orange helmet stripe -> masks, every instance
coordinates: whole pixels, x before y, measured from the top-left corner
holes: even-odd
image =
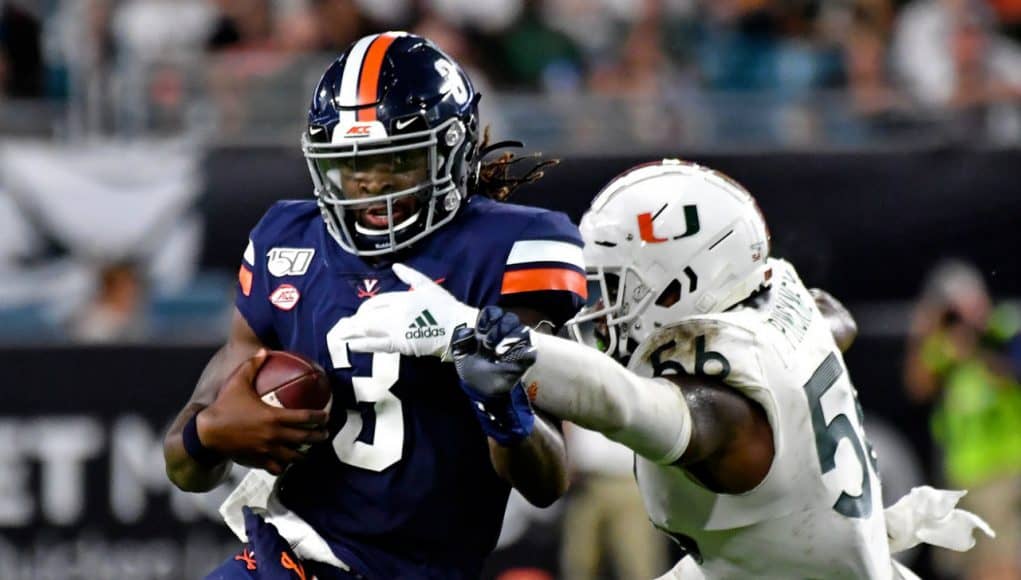
[[[389,47],[398,36],[393,33],[385,33],[377,36],[369,47],[363,61],[359,81],[357,102],[360,106],[378,102],[379,79],[385,54]],[[372,106],[359,109],[357,115],[357,120],[363,122],[377,120],[376,108]]]

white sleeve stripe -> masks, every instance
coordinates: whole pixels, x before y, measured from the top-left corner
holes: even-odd
[[[572,265],[580,269],[585,269],[582,248],[573,244],[566,242],[546,240],[523,240],[515,242],[505,264],[512,265],[535,262],[560,262]]]
[[[254,266],[255,255],[253,242],[250,239],[246,248],[243,255],[243,258],[246,263],[251,266]]]

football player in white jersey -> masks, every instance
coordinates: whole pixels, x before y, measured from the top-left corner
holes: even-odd
[[[450,346],[460,374],[475,390],[498,399],[523,388],[535,406],[624,443],[637,452],[636,475],[652,522],[677,540],[687,555],[667,576],[677,578],[915,578],[914,574],[891,559],[890,553],[924,542],[961,550],[970,548],[975,526],[992,533],[978,517],[954,507],[962,493],[919,487],[884,511],[875,457],[863,432],[861,409],[840,353],[854,337],[853,320],[829,295],[807,291],[791,264],[769,257],[769,233],[756,203],[743,187],[721,174],[690,163],[668,160],[636,167],[613,180],[597,196],[580,224],[591,288],[589,306],[568,324],[578,342],[530,331],[513,315],[493,306],[482,310],[475,328],[455,331]],[[407,325],[378,308],[356,314],[365,335],[348,337],[351,350],[415,353],[415,347],[398,331]],[[452,299],[437,287],[417,287],[404,300],[439,308]],[[416,310],[406,305],[393,313]]]

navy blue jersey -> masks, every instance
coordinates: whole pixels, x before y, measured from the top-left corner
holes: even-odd
[[[393,275],[389,262],[368,262],[341,249],[328,233],[314,201],[283,201],[272,207],[253,230],[240,272],[236,306],[266,346],[304,354],[330,371],[334,386],[333,443],[315,448],[307,460],[290,468],[280,484],[283,503],[307,521],[328,541],[339,557],[373,577],[476,578],[485,556],[494,548],[510,488],[491,467],[487,441],[460,386],[454,367],[435,358],[413,358],[396,355],[352,353],[331,332],[341,319],[354,313],[364,299],[382,292],[407,290],[407,286]],[[463,303],[479,307],[492,304],[534,307],[559,325],[583,305],[586,286],[579,231],[563,214],[474,197],[453,221],[395,258],[436,280]]]

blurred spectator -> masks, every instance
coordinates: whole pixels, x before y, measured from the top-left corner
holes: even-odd
[[[608,440],[601,434],[570,425],[566,431],[570,458],[574,472],[574,481],[565,502],[562,539],[561,577],[567,580],[586,580],[615,577],[621,580],[654,578],[667,569],[667,543],[664,536],[655,529],[649,521],[633,475],[634,453],[620,444]]]
[[[949,108],[957,112],[957,120],[963,122],[958,134],[972,138],[976,134],[990,134],[998,140],[1014,140],[1021,136],[1021,122],[1018,118],[1018,104],[1021,99],[1021,47],[994,33],[989,6],[978,0],[916,0],[903,9],[898,22],[894,42],[894,66],[910,96],[922,105],[935,109]]]
[[[188,128],[189,115],[196,106],[195,94],[188,89],[196,83],[196,73],[191,65],[204,51],[206,41],[215,23],[216,12],[208,0],[123,0],[114,6],[110,19],[110,29],[116,52],[112,83],[117,88],[111,99],[117,131],[122,134],[179,134]]]
[[[363,18],[378,25],[382,29],[407,29],[412,25],[416,11],[416,4],[420,5],[425,3],[417,0],[354,0],[355,6]]]
[[[611,97],[612,116],[626,120],[622,125],[601,124],[591,130],[613,131],[616,138],[624,137],[641,144],[668,142],[682,130],[675,115],[663,115],[659,104],[677,94],[682,87],[681,79],[665,51],[663,13],[662,0],[641,0],[641,5],[617,53],[594,66],[589,76],[588,87],[592,94]],[[591,135],[582,133],[574,137],[577,141],[587,140]]]
[[[673,80],[667,56],[663,48],[661,21],[662,13],[659,0],[644,0],[642,14],[632,25],[616,58],[593,71],[590,80],[590,88],[597,94],[637,97],[652,97],[670,92],[670,86]]]
[[[986,519],[997,533],[997,539],[980,538],[975,549],[961,556],[967,579],[1021,579],[1021,563],[1018,556],[1021,545],[1021,385],[1018,372],[1020,332],[1018,313],[1003,305],[994,310],[981,275],[974,267],[962,262],[953,261],[942,264],[931,274],[916,309],[907,348],[906,383],[910,396],[919,401],[938,400],[932,422],[934,435],[943,450],[945,478],[951,487],[969,490],[961,505]]]
[[[82,309],[76,317],[72,319],[69,329],[69,336],[78,342],[93,343],[136,342],[146,337],[147,330],[143,307],[147,298],[143,276],[138,267],[130,262],[108,264],[100,269],[98,284],[91,302]]]
[[[729,0],[711,1],[703,0],[701,4],[704,12],[698,58],[702,75],[707,87],[726,90],[743,90],[766,87],[769,83],[772,59],[775,53],[776,35],[775,24],[768,10],[768,0]]]
[[[891,22],[890,5],[884,1],[863,1],[856,2],[850,15],[850,24],[844,38],[844,64],[849,92],[856,112],[869,116],[877,115],[899,108],[903,108],[904,104],[894,90],[890,78],[887,61]]]
[[[41,96],[43,88],[43,67],[40,40],[40,24],[36,16],[27,10],[16,1],[0,2],[0,86],[2,95],[24,98]]]
[[[724,90],[795,90],[817,83],[816,53],[808,43],[811,26],[800,13],[790,11],[789,7],[776,0],[735,0],[707,1],[702,2],[704,13],[699,51],[699,62],[707,87]]]
[[[216,11],[208,0],[124,0],[116,5],[111,16],[110,26],[121,59],[134,60],[145,62],[197,56],[216,23]]]
[[[271,0],[216,0],[221,15],[209,40],[209,49],[214,50],[268,50],[273,48],[274,14]]]
[[[624,132],[650,148],[706,141],[711,144],[861,144],[892,136],[941,136],[948,128],[965,141],[987,135],[1000,144],[1021,140],[1021,48],[1006,39],[1021,28],[1021,0],[541,0],[47,0],[0,1],[0,83],[9,94],[68,96],[69,114],[49,123],[90,134],[211,134],[228,141],[239,138],[279,141],[298,130],[305,96],[290,91],[360,35],[386,29],[408,29],[431,37],[457,58],[467,61],[478,84],[497,86],[503,96],[486,90],[488,106],[504,97],[509,119],[542,110],[541,121],[529,120],[524,136],[585,149],[615,141]]]
[[[484,67],[484,60],[472,44],[472,39],[461,29],[455,26],[448,20],[444,19],[431,7],[424,5],[420,17],[412,30],[414,33],[429,39],[442,50],[462,65],[468,74],[477,92],[482,95],[479,105],[482,124],[489,127],[492,135],[499,141],[506,132],[499,104],[499,95],[492,89],[492,85]]]
[[[357,3],[352,0],[312,0],[312,14],[317,26],[318,49],[338,53],[344,50],[353,42],[363,35],[369,33],[364,19]]]
[[[55,94],[68,96],[71,107],[68,118],[73,134],[99,135],[112,128],[111,104],[117,102],[118,88],[110,70],[116,55],[111,25],[111,17],[114,6],[113,0],[57,0],[44,24],[45,51],[48,61],[50,90]]]
[[[540,0],[528,0],[520,18],[508,29],[490,38],[500,47],[499,57],[501,62],[499,82],[535,90],[543,89],[549,92],[571,92],[578,88],[582,82],[584,65],[581,52],[568,35],[551,27],[542,17]]]
[[[497,35],[506,30],[519,19],[526,4],[541,4],[543,0],[419,0],[422,4],[434,11],[440,17],[455,26],[464,29],[476,30],[485,35]],[[359,2],[371,2],[375,0],[359,0]]]

